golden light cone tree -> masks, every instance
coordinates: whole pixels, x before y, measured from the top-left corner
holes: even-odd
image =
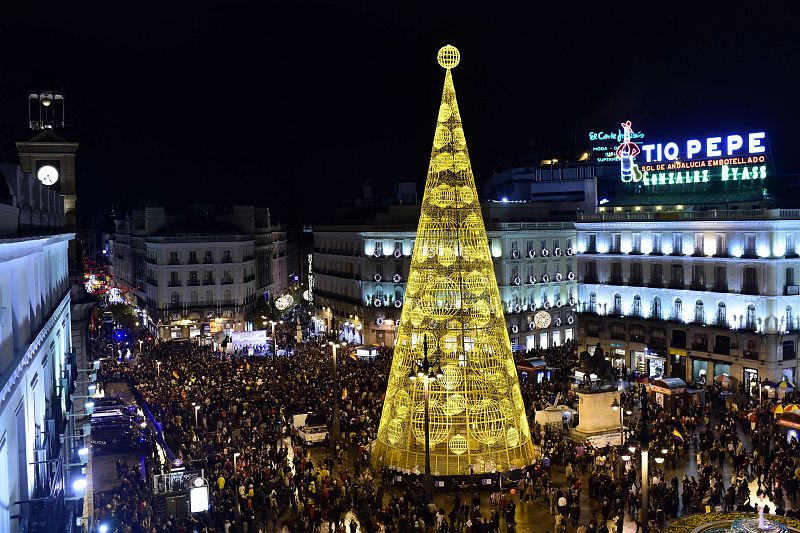
[[[437,59],[446,72],[417,233],[376,445],[372,455],[374,468],[385,466],[424,473],[425,455],[425,427],[423,379],[411,380],[409,375],[423,358],[423,343],[427,339],[429,359],[442,369],[442,377],[429,385],[429,414],[432,475],[446,476],[470,474],[470,466],[477,472],[505,471],[531,464],[535,457],[498,289],[451,74],[460,59],[459,50],[449,45],[439,51]]]

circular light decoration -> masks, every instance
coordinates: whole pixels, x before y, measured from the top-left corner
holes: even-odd
[[[456,455],[459,456],[463,454],[467,451],[468,443],[467,438],[460,434],[455,434],[450,440],[448,446],[451,452]]]
[[[549,255],[549,250],[547,248],[543,248],[541,253],[543,257],[548,257]]]
[[[448,44],[440,49],[437,54],[437,60],[440,66],[446,69],[451,69],[456,67],[460,61],[460,53],[456,47]]]
[[[38,169],[37,173],[37,177],[42,184],[46,185],[53,185],[59,178],[59,173],[57,169],[52,165],[43,165]]]
[[[376,307],[381,307],[383,304],[383,300],[380,298],[375,298],[373,301],[373,305]]]
[[[294,303],[291,296],[287,294],[278,298],[275,302],[275,307],[280,311],[284,311]]]
[[[518,249],[514,248],[511,252],[511,255],[513,259],[519,259],[520,257],[520,253]]]
[[[514,311],[515,313],[519,313],[521,311],[521,307],[519,303],[516,303],[514,307]]]
[[[536,256],[536,250],[534,249],[532,249],[528,251],[528,257],[531,258],[535,258]]]
[[[397,308],[401,308],[403,304],[402,300],[396,299],[394,302],[394,306]]]
[[[574,272],[570,271],[567,276],[568,280],[573,281],[575,280],[575,276]]]
[[[574,306],[576,303],[576,301],[574,297],[570,297],[568,301],[568,302],[570,306]]]
[[[562,255],[562,251],[560,247],[559,249],[558,247],[554,249],[554,252],[555,256],[559,257]]]
[[[530,275],[532,276],[529,276],[529,283],[532,284],[536,284],[537,280],[535,276],[534,275]]]
[[[382,276],[380,273],[376,273],[374,276],[374,281],[377,282],[381,282],[382,280]]]
[[[556,305],[557,307],[561,307],[563,306],[563,302],[561,298],[558,298],[556,301]]]
[[[382,257],[383,254],[381,249],[376,246],[373,253],[373,256],[377,258]]]
[[[377,317],[376,320],[376,324],[379,326],[383,325],[384,321],[384,318],[382,317]]]
[[[470,411],[470,416],[472,433],[479,442],[489,445],[496,443],[503,436],[504,420],[502,412],[497,401],[490,399],[483,399]]]
[[[396,273],[396,274],[393,275],[393,279],[392,277],[394,283],[399,283],[402,279],[401,275]]]
[[[108,300],[109,304],[121,304],[125,302],[121,295],[119,288],[114,287],[109,289],[108,294]]]
[[[570,256],[574,255],[574,251],[572,247],[568,247],[566,251],[567,255]]]
[[[515,334],[519,332],[519,328],[518,325],[515,324],[511,326],[511,332]]]
[[[399,259],[402,255],[402,253],[401,249],[397,248],[398,249],[395,249],[393,253],[394,257]]]
[[[520,276],[515,276],[513,279],[514,286],[515,285],[520,285],[521,281],[521,280]]]
[[[549,313],[545,311],[538,311],[534,316],[533,321],[537,328],[544,329],[550,326],[551,322],[551,317]]]
[[[569,316],[567,319],[568,324],[570,324],[570,325],[574,323],[574,318],[573,316]]]
[[[387,437],[390,443],[397,444],[401,439],[403,435],[402,421],[395,418],[388,424],[387,429]]]
[[[543,274],[541,278],[541,279],[543,283],[547,283],[549,282],[549,278],[548,274]]]
[[[445,365],[442,369],[443,376],[439,380],[444,389],[450,391],[454,390],[460,386],[462,382],[462,371],[457,365]],[[450,395],[444,407],[450,416],[461,411],[452,412],[451,399],[455,396],[460,396],[458,395]],[[461,396],[459,400],[463,403],[463,396]]]
[[[443,405],[435,398],[429,399],[429,416],[428,418],[430,431],[429,435],[431,446],[444,442],[447,437],[450,430],[450,422]],[[413,434],[417,441],[421,443],[425,442],[425,423],[424,402],[419,402],[413,411],[411,421]]]
[[[536,329],[536,326],[534,322],[532,321],[528,323],[529,330],[533,331],[532,330]]]
[[[561,319],[560,317],[556,317],[554,320],[554,324],[556,327],[560,327],[561,325]]]
[[[558,282],[562,281],[563,277],[561,273],[559,272],[558,271],[555,275],[555,280]]]

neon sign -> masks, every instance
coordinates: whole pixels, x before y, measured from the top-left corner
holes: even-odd
[[[619,144],[624,141],[626,133],[630,136],[630,141],[642,141],[645,136],[644,132],[631,130],[629,132],[625,132],[624,127],[614,131],[589,131],[588,136],[590,144],[591,157],[597,163],[615,163],[619,160],[616,154],[616,150]]]
[[[636,143],[631,140],[633,133],[630,120],[620,124],[624,128],[623,140],[615,152],[620,161],[621,167],[621,173],[623,181],[627,181],[626,178],[630,178],[633,172],[634,166],[633,160],[641,151]]]
[[[763,145],[766,135],[764,131],[750,133],[743,135],[736,134],[725,137],[710,137],[703,140],[697,139],[690,139],[680,145],[674,142],[651,144],[641,146],[645,162],[674,161],[681,159],[691,160],[720,158],[721,157],[738,157],[765,153],[767,148]]]

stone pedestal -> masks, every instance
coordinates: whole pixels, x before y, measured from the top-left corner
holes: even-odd
[[[613,410],[612,405],[615,399],[619,404],[620,392],[615,389],[610,390],[578,391],[579,403],[578,411],[579,415],[579,425],[571,431],[571,438],[580,441],[591,440],[595,446],[603,446],[607,442],[615,445],[620,444],[620,419],[619,410]]]

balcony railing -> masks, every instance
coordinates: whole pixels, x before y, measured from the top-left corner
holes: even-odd
[[[191,279],[187,282],[187,286],[199,286],[200,284],[199,280],[195,279]]]
[[[740,291],[742,294],[753,295],[757,295],[759,294],[759,290],[758,285],[748,284],[743,284]]]
[[[691,349],[693,350],[707,352],[708,350],[708,344],[706,343],[692,343],[691,345]]]
[[[226,285],[233,284],[234,282],[234,280],[230,278],[225,279],[224,277],[221,282],[222,285]]]
[[[216,284],[215,279],[211,278],[207,278],[203,280],[203,285],[214,285]]]
[[[171,287],[179,287],[182,285],[181,281],[177,280],[171,280],[168,282],[168,286]]]

